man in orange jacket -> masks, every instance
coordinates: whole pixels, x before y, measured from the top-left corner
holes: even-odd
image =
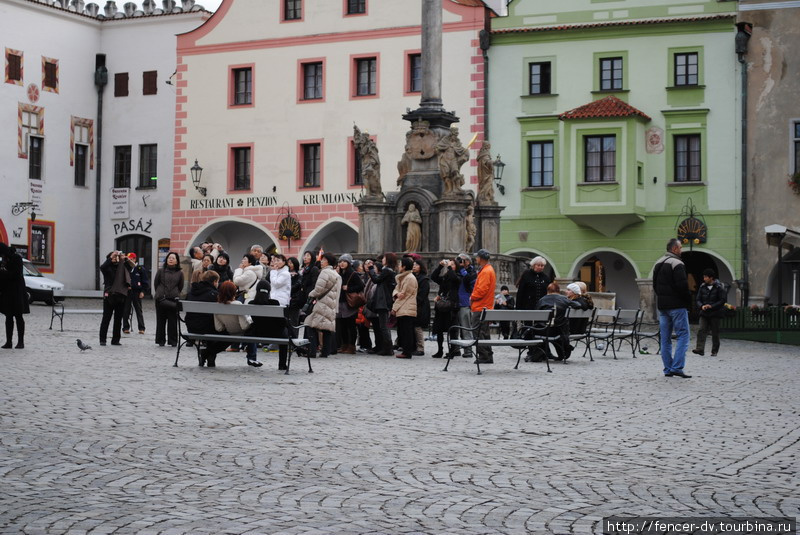
[[[478,327],[477,333],[477,339],[489,339],[489,322],[480,323],[480,317],[483,309],[494,309],[494,295],[496,287],[496,275],[493,266],[489,263],[490,253],[485,249],[480,249],[476,254],[478,266],[478,275],[470,298],[473,327]],[[476,363],[484,364],[493,363],[493,353],[490,347],[478,347]]]

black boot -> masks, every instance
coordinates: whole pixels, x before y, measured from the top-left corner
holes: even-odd
[[[1,347],[4,349],[8,349],[12,348],[13,324],[13,320],[10,322],[7,320],[12,318],[8,318],[6,321],[6,343]]]
[[[15,348],[18,349],[24,349],[24,341],[25,325],[24,321],[21,316],[17,318],[17,324],[18,342]],[[9,340],[10,342],[10,337]]]

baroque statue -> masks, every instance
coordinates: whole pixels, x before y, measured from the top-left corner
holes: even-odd
[[[401,222],[401,225],[407,226],[405,246],[405,252],[416,252],[420,250],[422,234],[422,220],[421,215],[414,203],[410,203],[406,212]]]
[[[471,253],[475,244],[477,229],[474,219],[474,205],[470,204],[467,209],[465,221],[466,231],[465,250],[467,253]]]
[[[367,197],[383,197],[380,176],[380,161],[378,153],[378,148],[367,132],[361,132],[357,125],[354,125],[354,132],[353,141],[357,154],[360,159],[362,183],[365,189]]]
[[[478,181],[477,202],[480,204],[495,204],[493,180],[493,163],[490,151],[491,146],[489,142],[484,141],[480,150],[477,156],[478,170]]]
[[[469,160],[469,154],[467,149],[462,145],[458,136],[458,129],[451,126],[449,134],[442,136],[436,145],[435,149],[438,155],[438,165],[441,177],[444,182],[443,196],[452,195],[462,191],[461,186],[464,186],[464,178],[460,171],[461,166]]]

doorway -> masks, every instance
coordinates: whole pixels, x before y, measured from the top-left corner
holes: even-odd
[[[123,236],[116,239],[116,249],[121,251],[126,254],[132,252],[137,255],[137,263],[142,266],[147,270],[148,275],[152,277],[152,239],[148,236],[136,234]]]

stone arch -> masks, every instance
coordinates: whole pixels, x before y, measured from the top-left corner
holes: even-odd
[[[764,302],[774,305],[787,304],[796,304],[800,303],[800,274],[795,274],[796,270],[800,269],[800,248],[795,248],[783,254],[783,267],[781,270],[776,259],[767,279],[766,292]],[[781,275],[781,284],[778,283],[779,272]]]
[[[525,268],[529,267],[529,263],[534,257],[539,256],[543,257],[548,262],[545,270],[554,280],[560,278],[560,273],[558,267],[549,255],[531,248],[518,248],[507,251],[505,254],[518,257],[525,259]]]
[[[637,266],[627,253],[614,249],[606,248],[598,248],[584,252],[575,259],[568,273],[570,278],[584,280],[589,287],[590,291],[611,293],[615,294],[615,304],[616,308],[635,309],[640,309],[640,294],[637,280],[640,276]],[[591,265],[587,265],[587,260],[596,259]],[[602,287],[597,286],[602,283]]]
[[[358,229],[353,223],[342,218],[335,217],[330,219],[323,225],[319,227],[306,239],[302,249],[303,251],[317,249],[322,245],[326,252],[341,253],[353,253],[357,252],[358,246]]]
[[[279,246],[279,241],[273,233],[262,226],[247,219],[229,216],[222,219],[209,221],[196,232],[188,243],[185,254],[190,256],[191,248],[208,239],[222,245],[225,251],[232,256],[231,265],[238,265],[236,257],[247,253],[253,244],[260,244],[266,252],[274,245]]]
[[[431,191],[413,187],[405,190],[398,195],[395,205],[395,220],[393,242],[397,245],[396,250],[400,251],[405,249],[405,228],[400,224],[409,204],[414,203],[422,218],[422,241],[420,251],[429,251],[438,250],[438,224],[434,203],[437,199]]]

